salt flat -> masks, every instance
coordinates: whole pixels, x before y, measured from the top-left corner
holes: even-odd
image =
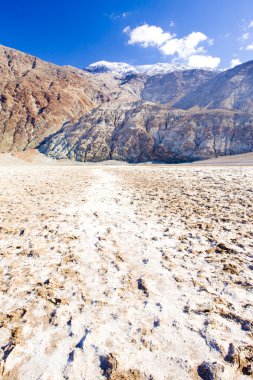
[[[0,170],[0,199],[1,203],[0,242],[0,303],[1,379],[44,380],[73,379],[98,380],[109,379],[125,380],[246,379],[253,376],[253,298],[252,294],[253,272],[253,167],[218,167],[94,166],[3,166]]]

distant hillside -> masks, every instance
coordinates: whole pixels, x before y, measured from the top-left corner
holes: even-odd
[[[245,112],[253,112],[253,61],[249,61],[234,68],[221,73],[208,82],[201,85],[189,93],[175,104],[176,107],[184,109],[198,108],[213,109],[238,110]]]

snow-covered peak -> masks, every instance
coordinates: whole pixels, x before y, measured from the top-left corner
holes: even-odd
[[[118,73],[116,74],[124,75],[128,73],[143,74],[150,76],[169,73],[176,71],[180,71],[193,69],[194,68],[186,65],[181,65],[166,63],[159,63],[151,65],[131,65],[126,63],[118,62],[98,61],[87,66],[84,70],[94,74],[109,73]]]
[[[164,74],[176,71],[190,70],[192,67],[185,65],[180,65],[165,63],[156,63],[158,64],[148,65],[143,65],[137,66],[138,71],[144,73],[147,75],[151,76],[160,74]]]
[[[110,72],[114,72],[120,74],[124,74],[128,72],[135,72],[135,70],[134,66],[121,62],[98,61],[98,62],[93,63],[86,67],[85,66],[85,70],[95,74],[105,73]]]

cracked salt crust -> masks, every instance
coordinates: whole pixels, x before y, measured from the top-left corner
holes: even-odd
[[[243,379],[251,360],[252,334],[252,238],[253,170],[229,168],[103,167],[36,167],[2,168],[0,181],[1,221],[0,228],[1,246],[1,293],[0,334],[2,343],[1,375],[3,379],[124,379],[135,380],[199,379],[206,361],[215,379]],[[235,348],[235,354],[228,356],[230,344]]]

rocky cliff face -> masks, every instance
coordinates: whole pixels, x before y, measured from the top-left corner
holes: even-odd
[[[170,110],[165,106],[142,102],[136,102],[119,107],[115,104],[104,105],[94,110],[71,127],[66,127],[40,147],[42,151],[52,157],[59,159],[68,158],[80,161],[97,161],[108,159],[125,160],[131,162],[155,161],[174,162],[180,162],[196,160],[216,156],[234,154],[242,152],[247,152],[253,149],[253,115],[238,112],[212,111],[193,112],[178,110]]]
[[[93,74],[71,67],[59,67],[45,62],[18,51],[0,46],[0,152],[8,152],[38,147],[43,153],[56,158],[69,158],[81,161],[98,161],[106,159],[126,160],[130,162],[140,162],[149,160],[169,162],[184,162],[217,156],[253,151],[253,107],[252,78],[253,62],[249,62],[227,71],[220,73],[204,70],[175,70],[157,75],[157,70],[132,72],[122,73],[108,71],[97,74]]]

